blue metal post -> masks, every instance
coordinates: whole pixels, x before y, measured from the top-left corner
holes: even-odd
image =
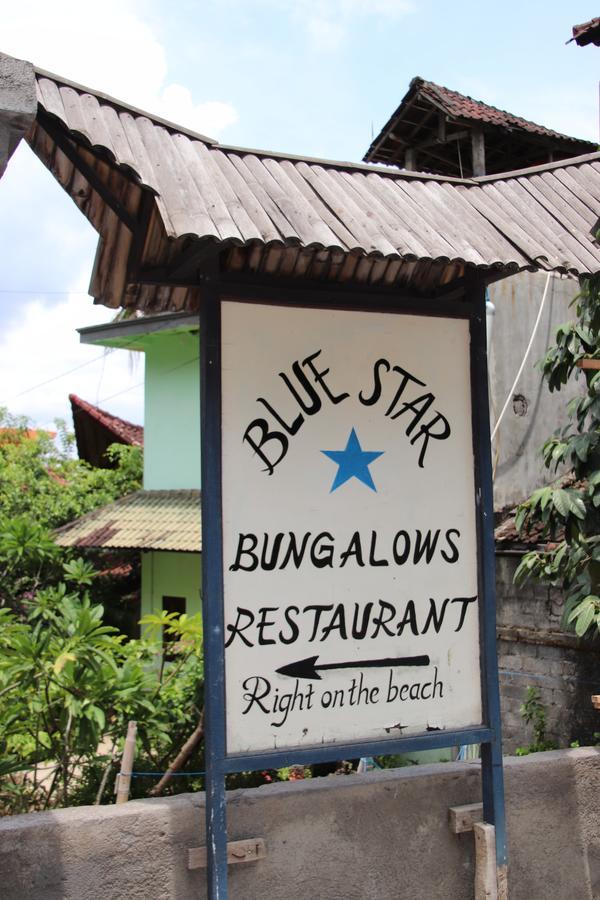
[[[208,900],[227,900],[227,832],[224,758],[226,753],[223,612],[221,449],[221,311],[217,283],[208,277],[202,296],[200,320],[201,409],[202,557],[203,624],[204,640],[204,679],[206,800],[207,888]]]
[[[495,826],[497,866],[504,867],[507,859],[501,736],[501,725],[497,655],[495,576],[495,556],[492,471],[489,415],[486,329],[485,284],[474,276],[468,284],[467,298],[474,305],[471,321],[471,373],[473,404],[473,419],[479,559],[479,596],[483,598],[481,629],[482,675],[484,722],[492,731],[492,741],[482,743],[482,792],[484,820]]]

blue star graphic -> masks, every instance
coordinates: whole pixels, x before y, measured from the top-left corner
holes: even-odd
[[[322,450],[321,452],[335,462],[338,466],[338,470],[330,490],[332,492],[349,480],[355,477],[375,492],[377,490],[368,467],[374,460],[383,455],[384,451],[363,451],[354,428],[353,427],[344,450]]]

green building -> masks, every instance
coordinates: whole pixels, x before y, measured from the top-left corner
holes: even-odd
[[[57,534],[58,543],[64,546],[79,547],[139,549],[142,555],[141,616],[165,610],[193,614],[201,611],[200,407],[199,326],[198,317],[186,314],[168,314],[123,321],[80,329],[81,342],[101,346],[145,353],[144,489],[91,513],[64,527]]]

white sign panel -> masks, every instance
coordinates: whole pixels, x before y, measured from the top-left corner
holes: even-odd
[[[222,311],[223,542],[226,658],[227,750],[229,754],[344,742],[391,739],[413,733],[481,724],[481,708],[475,512],[468,321],[459,319],[223,302]]]

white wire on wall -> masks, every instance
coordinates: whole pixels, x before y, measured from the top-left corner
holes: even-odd
[[[520,379],[533,344],[538,327],[540,322],[546,299],[552,275],[552,273],[548,273],[542,298],[536,319],[533,328],[528,345],[513,384],[507,396],[499,416],[496,422],[491,435],[491,440],[493,441]]]

